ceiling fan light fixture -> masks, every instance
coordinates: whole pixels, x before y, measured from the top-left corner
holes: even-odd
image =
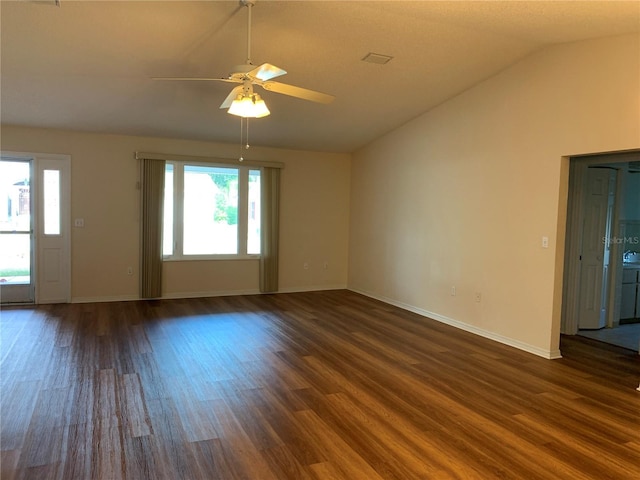
[[[258,94],[245,95],[239,94],[228,109],[228,113],[245,118],[261,118],[271,114],[265,103]]]

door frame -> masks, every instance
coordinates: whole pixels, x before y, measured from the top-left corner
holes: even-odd
[[[582,220],[584,213],[584,194],[587,178],[587,169],[591,166],[624,163],[640,160],[640,151],[623,152],[574,156],[570,156],[569,186],[567,208],[567,220],[565,249],[561,333],[571,335],[578,334],[578,321],[577,314],[579,310],[581,265],[579,256],[582,249]],[[607,316],[606,327],[611,328],[615,324],[616,307],[616,280],[621,273],[621,263],[616,260],[621,257],[620,245],[613,241],[611,247],[610,256],[616,261],[610,262],[607,285]],[[618,175],[616,182],[616,192],[614,204],[611,237],[620,237],[620,212],[622,203],[619,193],[623,191],[623,175]]]
[[[32,231],[32,264],[31,279],[34,290],[34,304],[47,303],[71,303],[71,178],[71,156],[66,154],[58,154],[8,151],[1,150],[0,156],[18,160],[31,160],[31,173]],[[60,188],[60,198],[61,216],[60,221],[64,259],[61,265],[61,286],[63,293],[54,299],[42,298],[42,260],[39,248],[39,239],[43,234],[42,199],[40,190],[42,186],[41,179],[42,167],[52,162],[61,166],[62,173]]]

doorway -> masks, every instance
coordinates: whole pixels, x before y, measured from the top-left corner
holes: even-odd
[[[10,152],[1,152],[0,160],[0,304],[65,303],[70,301],[70,159],[69,155],[33,154]]]
[[[640,223],[640,203],[635,197],[638,187],[632,181],[631,173],[640,160],[640,151],[575,157],[570,158],[570,169],[562,317],[562,333],[572,335],[577,334],[622,346],[640,352],[640,324],[631,327],[621,324],[621,313],[623,273],[629,265],[623,261],[627,252],[640,249],[640,240],[634,232],[625,231],[633,222]]]

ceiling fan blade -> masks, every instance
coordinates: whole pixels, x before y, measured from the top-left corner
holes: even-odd
[[[232,78],[219,78],[197,77],[152,77],[152,80],[161,81],[217,81],[235,83],[239,83],[243,80],[239,80]]]
[[[276,66],[272,65],[268,63],[265,63],[248,72],[248,75],[251,77],[258,78],[259,80],[266,81],[279,76],[284,75],[288,72]]]
[[[311,90],[277,82],[266,81],[260,84],[265,90],[287,95],[306,100],[327,104],[332,102],[335,98],[334,96]]]
[[[243,85],[233,88],[229,94],[220,106],[220,109],[229,108],[231,105],[233,101],[242,91],[243,89]]]

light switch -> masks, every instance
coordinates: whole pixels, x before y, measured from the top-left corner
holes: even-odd
[[[547,236],[543,236],[542,239],[542,248],[548,248],[549,246],[549,238]]]
[[[76,218],[74,221],[74,226],[79,228],[83,228],[84,226],[84,219],[82,218]]]

